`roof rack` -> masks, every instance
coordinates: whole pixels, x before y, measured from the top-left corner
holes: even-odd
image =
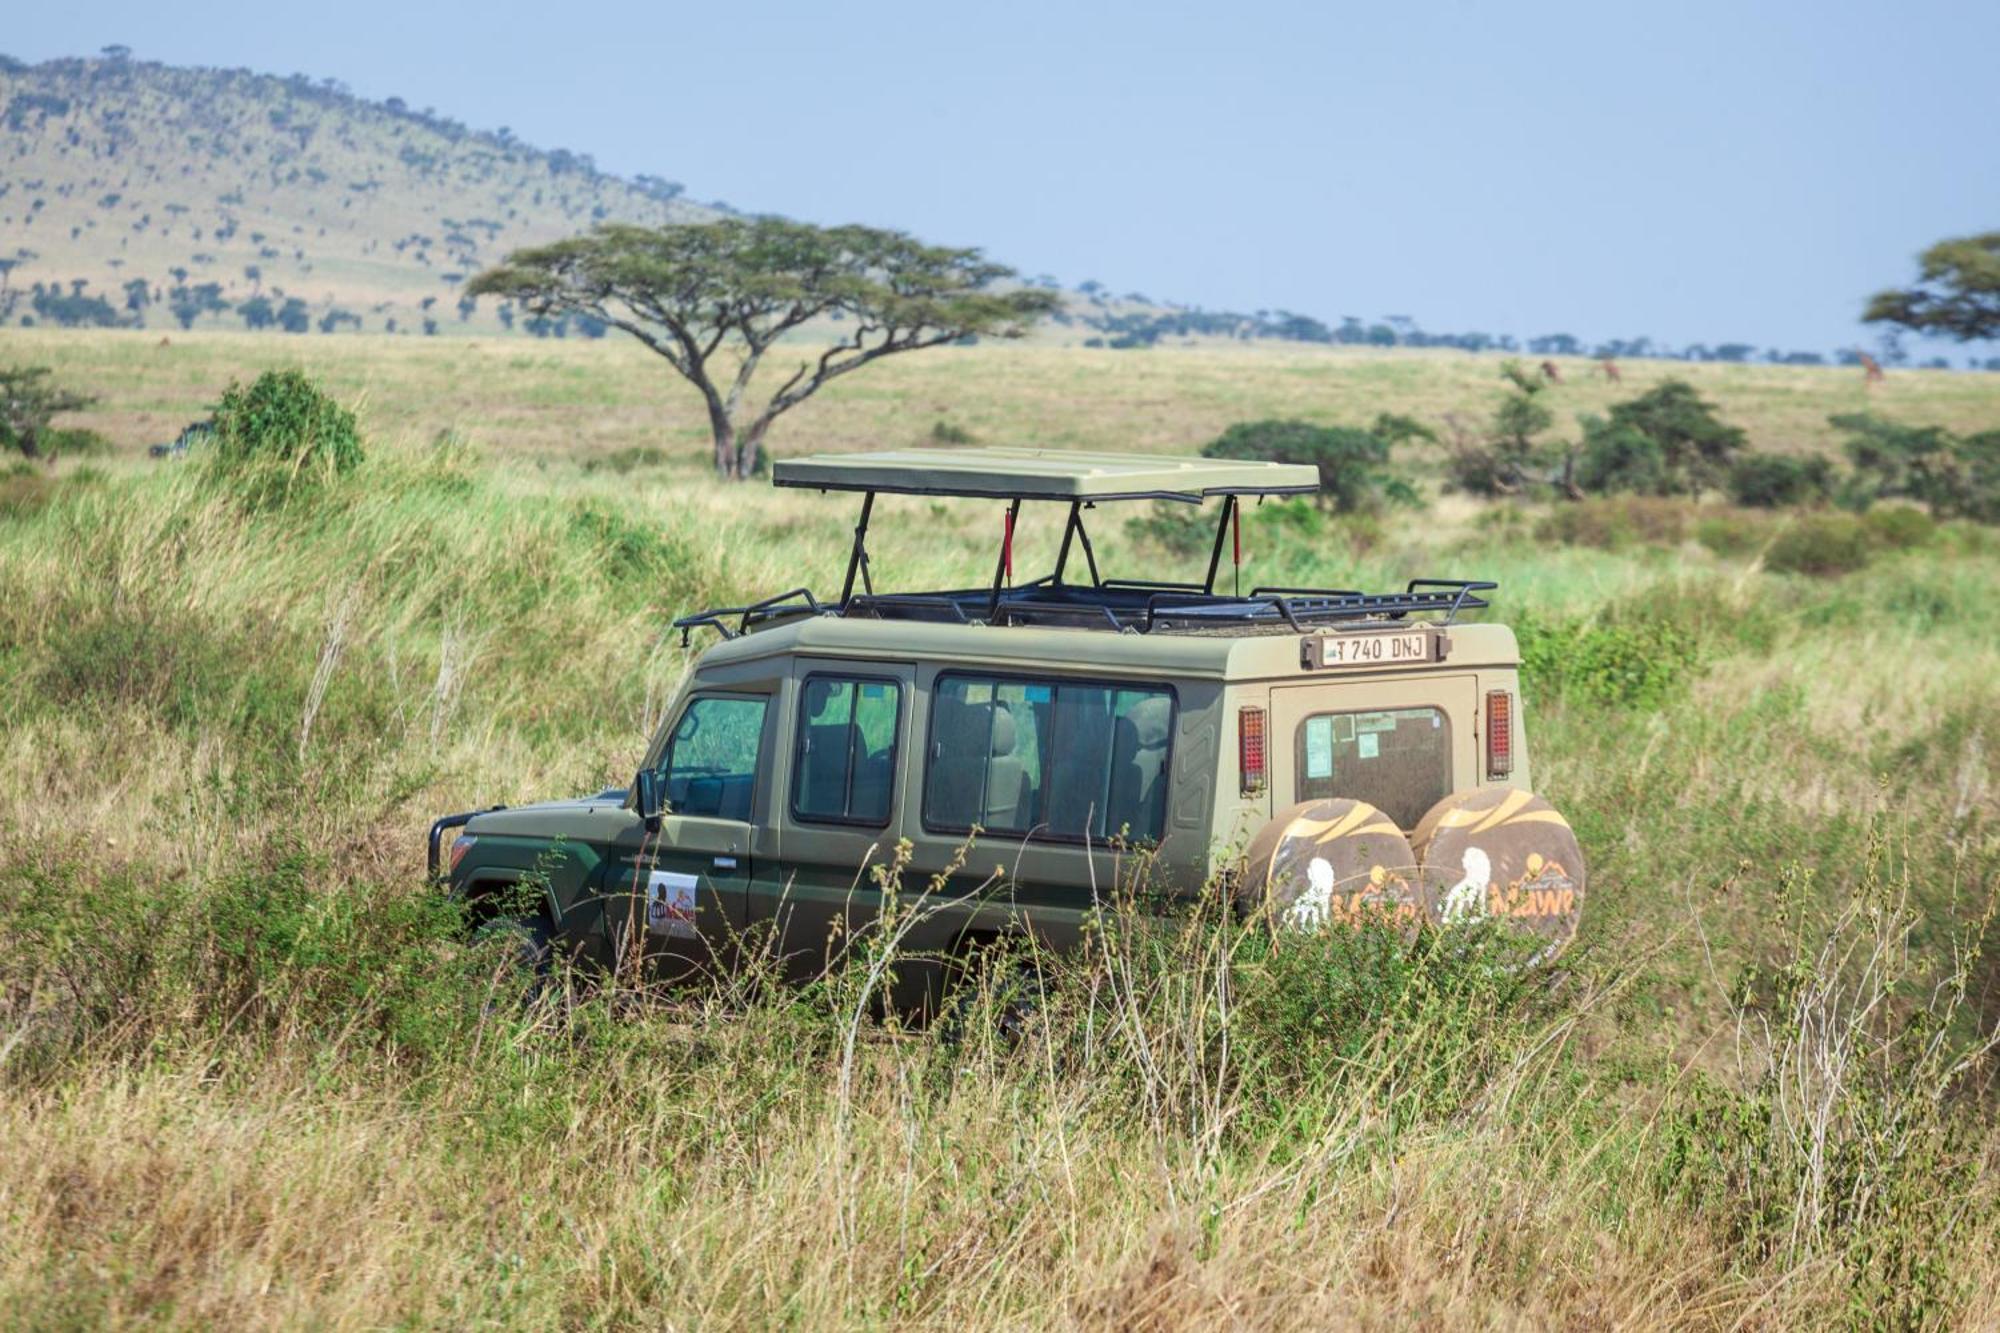
[[[704,611],[674,620],[685,645],[695,628],[710,627],[731,640],[774,620],[827,615],[971,625],[1035,624],[1127,632],[1251,630],[1283,626],[1302,633],[1311,627],[1433,616],[1448,625],[1463,612],[1485,609],[1494,581],[1414,578],[1402,592],[1369,593],[1353,589],[1260,586],[1247,593],[1217,591],[1225,548],[1232,550],[1232,584],[1241,576],[1240,514],[1243,498],[1316,492],[1316,468],[1262,462],[997,448],[968,450],[910,450],[783,460],[774,465],[774,484],[864,493],[839,599],[823,604],[804,586],[748,605]],[[866,540],[877,495],[883,493],[999,498],[1008,502],[992,581],[986,587],[888,594],[875,592]],[[1083,516],[1100,502],[1125,499],[1169,499],[1198,503],[1210,496],[1222,498],[1221,511],[1202,582],[1103,578]],[[1055,567],[1048,575],[1020,584],[1012,583],[1014,535],[1024,500],[1066,502],[1067,514]],[[1081,552],[1089,583],[1065,582],[1073,550]]]

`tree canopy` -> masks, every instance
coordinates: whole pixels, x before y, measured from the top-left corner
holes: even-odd
[[[478,275],[465,290],[517,302],[535,317],[580,316],[623,330],[660,356],[702,393],[708,413],[717,470],[727,478],[747,477],[760,463],[762,441],[774,420],[834,379],[888,355],[956,342],[974,335],[1017,337],[1061,303],[1057,293],[1030,287],[996,290],[1014,271],[984,259],[978,250],[927,245],[902,233],[859,226],[823,228],[783,218],[729,218],[709,223],[652,228],[609,223],[586,235],[513,253],[502,265]],[[833,341],[821,347],[801,341],[799,363],[759,407],[747,408],[744,399],[754,375],[782,338],[814,320],[828,327]]]
[[[61,388],[50,381],[51,371],[49,367],[0,367],[0,447],[13,448],[31,460],[44,458],[43,441],[55,415],[85,409],[97,401],[95,397]]]
[[[1320,479],[1319,503],[1342,513],[1370,510],[1384,501],[1415,502],[1415,490],[1388,470],[1392,446],[1416,438],[1434,438],[1426,427],[1406,417],[1382,413],[1371,427],[1322,426],[1300,420],[1265,420],[1235,423],[1201,450],[1203,457],[1258,460],[1316,466]]]
[[[1920,277],[1910,288],[1883,290],[1872,297],[1863,317],[1866,322],[1886,322],[1921,333],[1949,336],[1963,342],[2000,337],[2000,230],[1967,237],[1943,240],[1931,246],[1919,257]]]

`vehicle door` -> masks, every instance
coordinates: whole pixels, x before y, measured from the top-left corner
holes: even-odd
[[[909,663],[800,658],[794,662],[787,750],[790,762],[783,792],[775,798],[784,852],[783,874],[759,878],[751,890],[750,919],[760,932],[767,925],[788,979],[806,980],[818,975],[853,936],[878,918],[883,896],[872,869],[893,859],[907,778],[914,667]]]
[[[618,957],[625,957],[636,935],[650,971],[669,982],[733,966],[746,923],[748,888],[758,869],[774,870],[777,850],[769,819],[778,703],[777,691],[716,689],[697,691],[687,699],[657,760],[668,811],[651,834],[636,822],[623,837],[607,886],[606,925]]]
[[[1374,804],[1408,832],[1435,802],[1454,791],[1477,784],[1475,720],[1478,678],[1466,675],[1346,679],[1272,688],[1269,745],[1274,809],[1309,799],[1348,797]]]

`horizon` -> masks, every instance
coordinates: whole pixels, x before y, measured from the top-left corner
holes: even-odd
[[[923,33],[858,33],[817,12],[785,5],[787,40],[760,43],[713,14],[594,7],[625,40],[586,39],[586,57],[547,74],[543,51],[504,41],[519,6],[491,7],[486,29],[457,34],[452,14],[409,14],[362,0],[329,22],[311,15],[279,32],[227,17],[249,7],[225,0],[198,6],[210,23],[113,4],[86,14],[32,14],[9,36],[7,54],[34,64],[128,45],[135,60],[333,79],[372,102],[397,97],[488,132],[505,127],[536,147],[589,153],[607,173],[671,177],[696,198],[823,223],[858,221],[981,249],[1023,273],[1208,310],[1294,310],[1328,323],[1407,316],[1429,332],[1620,339],[1826,352],[1879,346],[1882,330],[1858,321],[1870,293],[1914,279],[1916,253],[1936,240],[1997,225],[2000,173],[1982,166],[1981,54],[2000,39],[2000,13],[1952,3],[1925,7],[1924,21],[1877,28],[1860,5],[1744,17],[1713,5],[1678,10],[1670,24],[1565,5],[1534,19],[1461,11],[1441,28],[1411,14],[1331,14],[1266,5],[1229,35],[1192,31],[1197,10],[1152,11],[1127,34],[1116,18],[1062,12],[1029,43],[1024,10],[1000,33],[958,15],[931,15]],[[832,134],[833,152],[787,151],[807,115],[889,128],[876,138]],[[639,75],[669,38],[718,57],[680,69],[657,91]],[[1991,344],[1904,338],[1913,357],[1982,358]],[[687,128],[654,112],[712,107],[721,124]],[[1619,114],[1563,119],[1577,106],[1622,96]],[[411,40],[389,48],[378,37],[390,18]],[[678,141],[662,146],[650,127],[670,123]],[[428,64],[440,50],[460,54],[447,69]],[[1289,16],[1297,33],[1265,31]]]

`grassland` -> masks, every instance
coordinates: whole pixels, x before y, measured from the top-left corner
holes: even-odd
[[[1259,510],[1247,534],[1255,572],[1347,583],[1455,571],[1492,576],[1536,652],[1530,721],[1538,786],[1571,816],[1593,861],[1584,936],[1555,970],[1518,974],[1381,940],[1334,938],[1271,955],[1213,921],[1156,934],[1114,921],[1096,953],[1058,967],[1054,1001],[1023,1052],[856,1024],[858,980],[658,997],[615,988],[520,1015],[492,1001],[495,966],[421,886],[421,831],[435,812],[622,781],[688,659],[663,624],[677,610],[826,576],[846,544],[847,506],[706,479],[692,407],[643,358],[610,346],[50,335],[3,333],[0,358],[49,364],[106,399],[92,418],[120,452],[9,480],[0,501],[0,1316],[13,1326],[235,1325],[1367,1327],[1407,1325],[1990,1326],[2000,1318],[2000,1143],[1982,1048],[2000,1015],[2000,980],[1984,942],[2000,863],[1991,757],[2000,727],[2000,548],[1987,530],[1945,524],[1904,536],[1847,577],[1808,581],[1764,569],[1756,520],[1708,505],[1610,548],[1538,540],[1545,513],[1437,500],[1414,521],[1344,526],[1296,505]],[[1361,421],[1381,410],[1480,416],[1495,388],[1492,360],[1274,351],[1114,353],[978,347],[878,367],[800,411],[780,449],[916,443],[942,418],[989,442],[1185,450],[1249,415]],[[314,504],[254,505],[195,466],[139,458],[234,378],[299,359],[362,408],[371,457]],[[1860,406],[1966,429],[1995,420],[1996,377],[1899,375],[1873,397],[1836,372],[1681,366],[1766,448],[1824,449],[1823,417]],[[908,500],[884,506],[880,573],[898,583],[976,575],[991,557],[992,514]],[[1169,555],[1107,522],[1104,557],[1158,567]],[[1601,409],[1604,390],[1576,384],[1564,410]],[[1751,540],[1693,541],[1704,518]]]

